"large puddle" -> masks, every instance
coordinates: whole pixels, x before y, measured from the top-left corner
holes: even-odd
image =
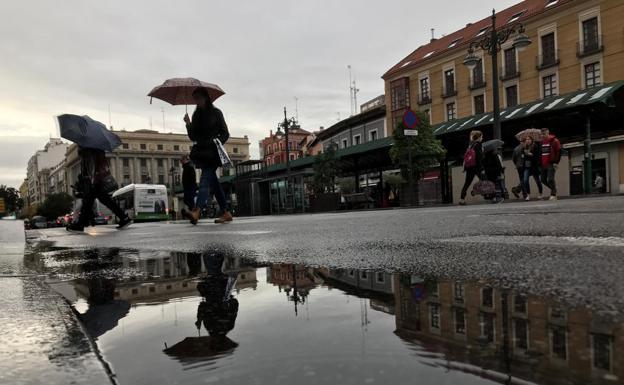
[[[284,264],[259,266],[225,252],[197,253],[142,252],[114,249],[90,250],[54,250],[28,255],[26,263],[49,276],[49,283],[72,303],[121,384],[187,384],[208,383],[231,384],[444,384],[530,383],[545,384],[617,384],[624,378],[624,323],[605,312],[597,313],[583,307],[570,307],[554,298],[536,296],[513,287],[499,287],[481,279],[462,282],[407,273],[337,269]]]

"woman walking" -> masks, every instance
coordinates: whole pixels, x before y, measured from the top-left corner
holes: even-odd
[[[228,207],[225,195],[216,174],[217,168],[221,166],[221,161],[214,139],[218,139],[223,144],[229,139],[229,132],[222,112],[213,105],[207,91],[203,88],[197,88],[193,93],[193,98],[197,106],[191,120],[186,113],[184,117],[188,135],[193,144],[190,155],[191,159],[195,164],[202,171],[197,199],[195,206],[191,212],[191,223],[195,223],[199,220],[201,209],[206,205],[211,194],[214,194],[221,210],[222,214],[214,223],[222,223],[231,222],[233,219]]]
[[[467,191],[476,176],[480,179],[483,168],[483,151],[481,143],[483,139],[482,131],[472,131],[470,134],[470,143],[464,157],[464,162],[465,182],[461,192],[461,198],[459,202],[460,205],[465,205],[465,198],[467,194]]]
[[[522,186],[522,191],[525,201],[530,201],[530,178],[532,175],[538,187],[539,193],[538,199],[542,199],[543,187],[540,179],[541,173],[540,167],[541,157],[541,149],[539,145],[535,143],[531,137],[527,137],[524,142],[523,150],[521,156],[521,161],[523,173]]]

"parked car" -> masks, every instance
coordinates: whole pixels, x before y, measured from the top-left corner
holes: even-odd
[[[34,216],[30,222],[32,230],[33,229],[43,229],[48,227],[48,223],[46,218],[42,216]]]
[[[105,225],[109,223],[110,217],[105,215],[102,214],[104,213],[96,213],[98,214],[94,217],[93,222],[94,225]]]

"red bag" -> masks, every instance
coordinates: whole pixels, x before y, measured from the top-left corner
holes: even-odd
[[[476,167],[477,163],[476,155],[476,151],[474,150],[474,146],[469,146],[465,153],[463,161],[464,167],[465,169],[472,168]]]

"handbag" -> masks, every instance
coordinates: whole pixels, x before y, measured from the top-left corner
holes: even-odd
[[[100,183],[99,183],[102,189],[102,191],[109,194],[117,190],[119,187],[117,182],[111,174],[108,174],[101,179]]]
[[[476,194],[483,195],[487,195],[494,194],[496,191],[495,185],[493,182],[486,180],[481,180],[474,184],[473,191]]]

